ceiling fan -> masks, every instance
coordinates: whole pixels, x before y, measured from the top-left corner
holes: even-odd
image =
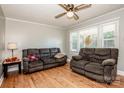
[[[91,7],[91,4],[81,4],[76,6],[73,4],[57,4],[61,7],[65,10],[66,10],[66,12],[59,14],[56,16],[55,17],[56,19],[61,17],[65,15],[67,15],[68,18],[74,18],[76,20],[80,19],[79,18],[79,16],[75,13],[83,9],[85,9]]]

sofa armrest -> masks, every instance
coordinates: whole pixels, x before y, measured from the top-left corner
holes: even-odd
[[[107,59],[103,61],[102,64],[104,66],[112,66],[116,64],[116,60],[114,59]]]
[[[29,66],[29,58],[25,57],[23,59],[23,73],[28,73],[29,68],[28,64]]]
[[[72,59],[76,60],[76,61],[84,59],[81,57],[83,56],[78,55],[76,56],[72,56]]]
[[[66,54],[64,57],[67,61],[67,57],[68,58]]]

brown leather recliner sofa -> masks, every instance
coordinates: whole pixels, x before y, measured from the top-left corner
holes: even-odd
[[[41,48],[39,49],[25,49],[22,51],[23,53],[22,52],[23,56],[22,54],[23,60],[23,72],[26,73],[31,73],[37,71],[46,69],[54,67],[61,66],[66,64],[67,56],[65,56],[61,58],[55,58],[54,56],[58,53],[60,53],[60,49],[58,48]],[[27,58],[29,54],[34,54],[39,56],[40,57],[39,60],[32,62],[27,59],[24,58]]]
[[[118,53],[118,49],[110,48],[83,48],[81,49],[80,50],[79,55],[75,56],[72,56],[72,59],[70,63],[70,66],[72,70],[73,71],[86,76],[100,82],[107,82],[105,83],[110,84],[116,79],[117,71],[117,67]]]

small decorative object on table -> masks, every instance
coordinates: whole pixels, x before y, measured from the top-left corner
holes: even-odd
[[[6,62],[13,62],[21,60],[16,57],[10,57],[12,58],[8,58],[3,61]]]
[[[3,64],[4,70],[4,77],[7,77],[8,66],[17,65],[18,65],[19,73],[21,73],[21,60],[16,57],[11,57],[13,58],[8,58],[4,60]]]

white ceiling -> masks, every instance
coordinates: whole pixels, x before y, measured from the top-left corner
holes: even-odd
[[[87,20],[91,18],[93,18],[114,10],[124,7],[124,4],[93,4],[91,8],[88,8],[84,10],[79,11],[77,14],[78,14],[80,18],[78,21],[72,20],[74,19],[69,19],[65,16],[62,17],[58,19],[55,19],[54,16],[60,13],[64,12],[64,9],[63,9],[59,6],[55,4],[13,4],[9,5],[6,4],[2,5],[1,5],[5,16],[11,18],[24,20],[28,21],[35,22],[43,24],[47,24],[56,26],[65,27],[71,26],[77,23],[79,23],[85,20]]]

